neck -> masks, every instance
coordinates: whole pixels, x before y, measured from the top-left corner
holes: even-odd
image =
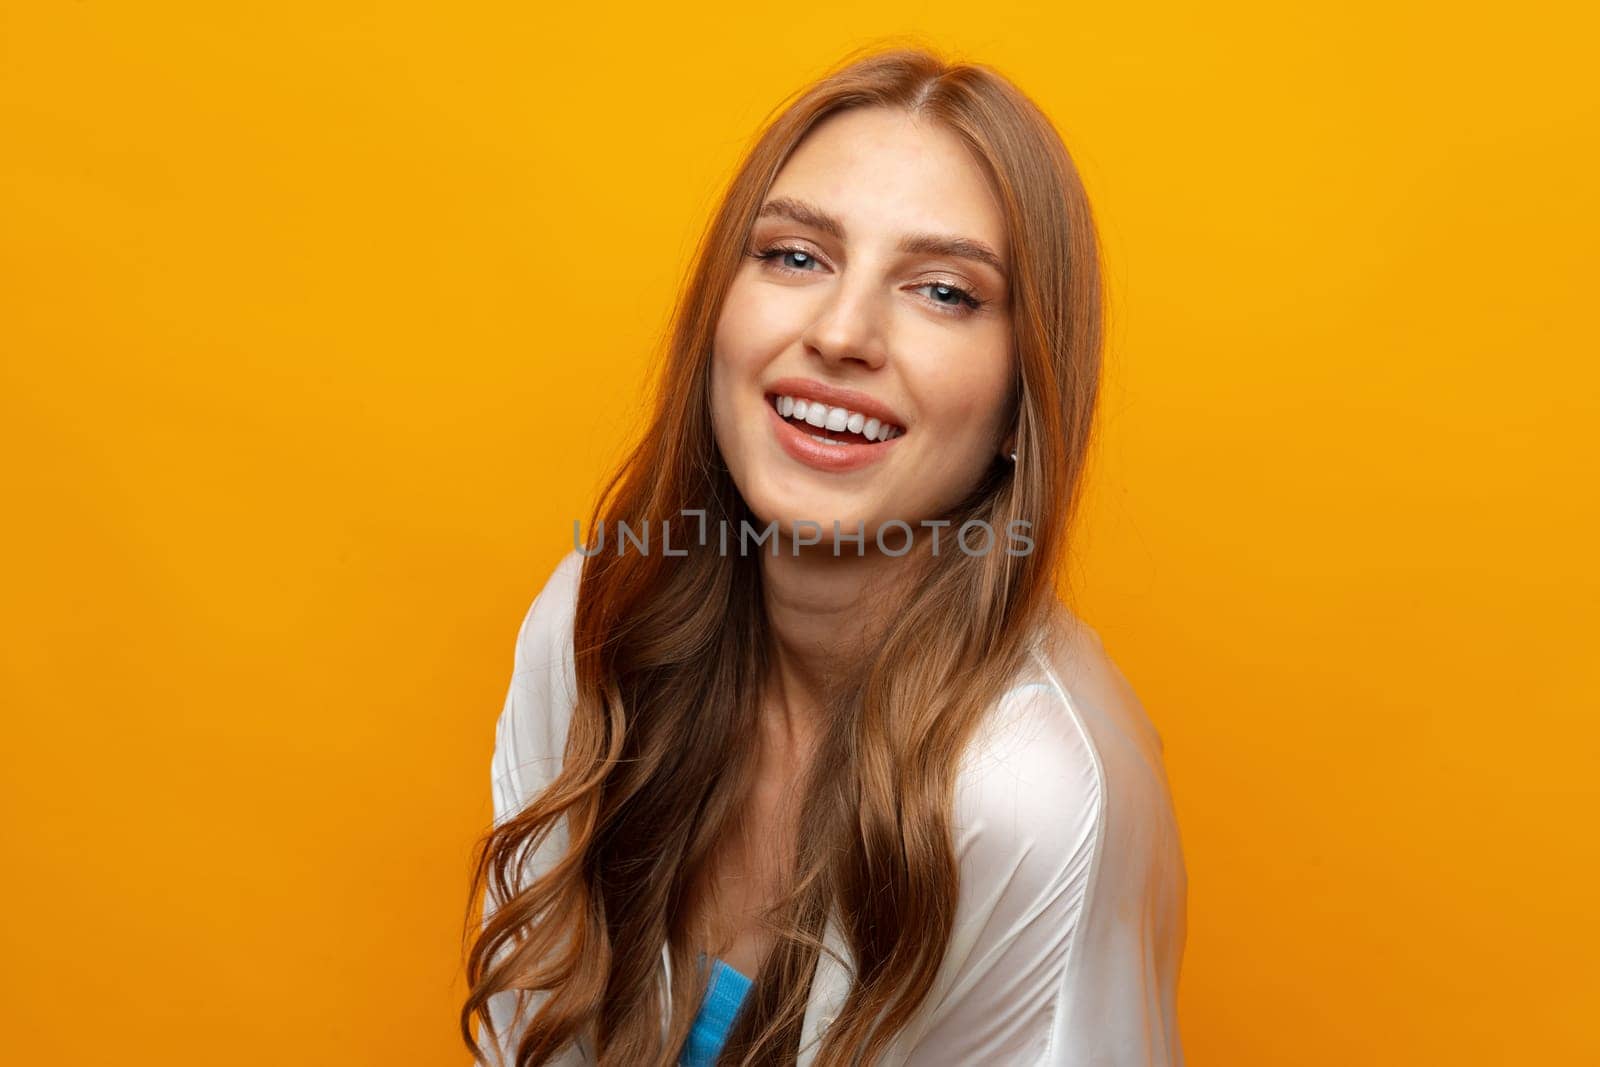
[[[778,555],[762,552],[760,560],[764,602],[771,644],[762,728],[764,746],[778,756],[809,751],[824,722],[821,698],[834,679],[836,670],[886,623],[898,599],[892,591],[910,578],[915,553],[898,558],[872,552],[860,557],[847,545],[836,557],[830,545],[807,546],[796,556],[790,543],[780,539]]]

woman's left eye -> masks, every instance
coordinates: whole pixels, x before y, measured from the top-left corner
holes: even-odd
[[[983,303],[966,290],[949,284],[935,282],[922,284],[917,290],[933,290],[932,301],[940,306],[954,310],[964,309],[968,311],[975,311],[982,307]]]

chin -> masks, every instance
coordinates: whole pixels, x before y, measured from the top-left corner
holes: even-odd
[[[789,494],[756,500],[746,497],[746,501],[754,517],[753,522],[759,528],[776,521],[780,532],[786,537],[793,535],[799,522],[815,523],[820,529],[825,540],[831,540],[833,521],[838,520],[842,531],[853,532],[858,522],[866,521],[870,535],[872,519],[861,509],[849,506],[838,500],[815,499]],[[784,499],[786,503],[779,505],[769,504],[768,499]],[[802,531],[810,531],[810,526],[801,526]]]

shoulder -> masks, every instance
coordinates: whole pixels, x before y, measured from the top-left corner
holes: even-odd
[[[1060,692],[1095,759],[1100,776],[1107,838],[1118,843],[1117,867],[1131,875],[1175,859],[1170,853],[1177,849],[1175,817],[1165,761],[1164,742],[1137,693],[1096,631],[1058,603],[1055,624],[1048,628],[1035,653],[1042,669]]]
[[[1149,717],[1140,698],[1095,629],[1057,601],[1051,624],[1044,629],[1039,647],[1039,658],[1065,691],[1084,726],[1102,744],[1113,742],[1131,745],[1147,759],[1159,762],[1163,753],[1163,740]]]
[[[926,1018],[906,1041],[898,1063],[1182,1063],[1176,1050],[1175,993],[1184,929],[1184,876],[1160,764],[1160,743],[1140,704],[1095,631],[1061,608],[1030,649],[1028,662],[997,699],[961,760],[954,816],[960,883],[956,920]]]
[[[497,819],[513,814],[555,778],[565,746],[567,728],[576,696],[573,626],[583,557],[574,550],[559,560],[524,614],[515,642],[511,679],[495,731],[495,748],[491,770]]]
[[[1092,627],[1060,606],[1040,634],[1027,667],[998,700],[964,756],[957,786],[958,845],[972,855],[962,861],[982,879],[990,872],[1013,870],[1041,892],[1050,892],[1066,881],[1085,878],[1100,858],[1108,827],[1130,817],[1165,818],[1170,814],[1160,738],[1137,695]]]
[[[1068,695],[1042,670],[1010,687],[998,700],[964,756],[958,778],[955,810],[957,841],[964,891],[992,900],[1002,892],[1029,900],[1050,895],[1065,883],[1084,877],[1097,849],[1107,788],[1094,744],[1075,716]]]
[[[545,670],[571,660],[573,625],[583,558],[575,549],[558,561],[525,613],[518,633],[516,645],[516,669],[518,675]]]
[[[1098,751],[1075,713],[1069,694],[1036,657],[995,701],[960,760],[952,816],[960,889],[954,924],[927,1015],[906,1047],[909,1063],[1037,1062],[1047,1043],[1051,1007],[1079,934],[1080,919],[1105,838],[1106,785]]]

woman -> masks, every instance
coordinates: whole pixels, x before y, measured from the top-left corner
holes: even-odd
[[[597,504],[586,542],[558,565],[524,619],[493,761],[496,826],[483,844],[472,891],[488,890],[461,1025],[484,1020],[482,1061],[507,1064],[1102,1065],[1183,1063],[1174,1005],[1185,930],[1186,877],[1157,734],[1094,632],[1057,601],[1053,588],[1090,435],[1101,347],[1100,285],[1092,217],[1073,166],[1047,118],[998,74],[908,49],[860,57],[803,91],[769,124],[738,171],[701,245],[676,317],[652,423]]]

